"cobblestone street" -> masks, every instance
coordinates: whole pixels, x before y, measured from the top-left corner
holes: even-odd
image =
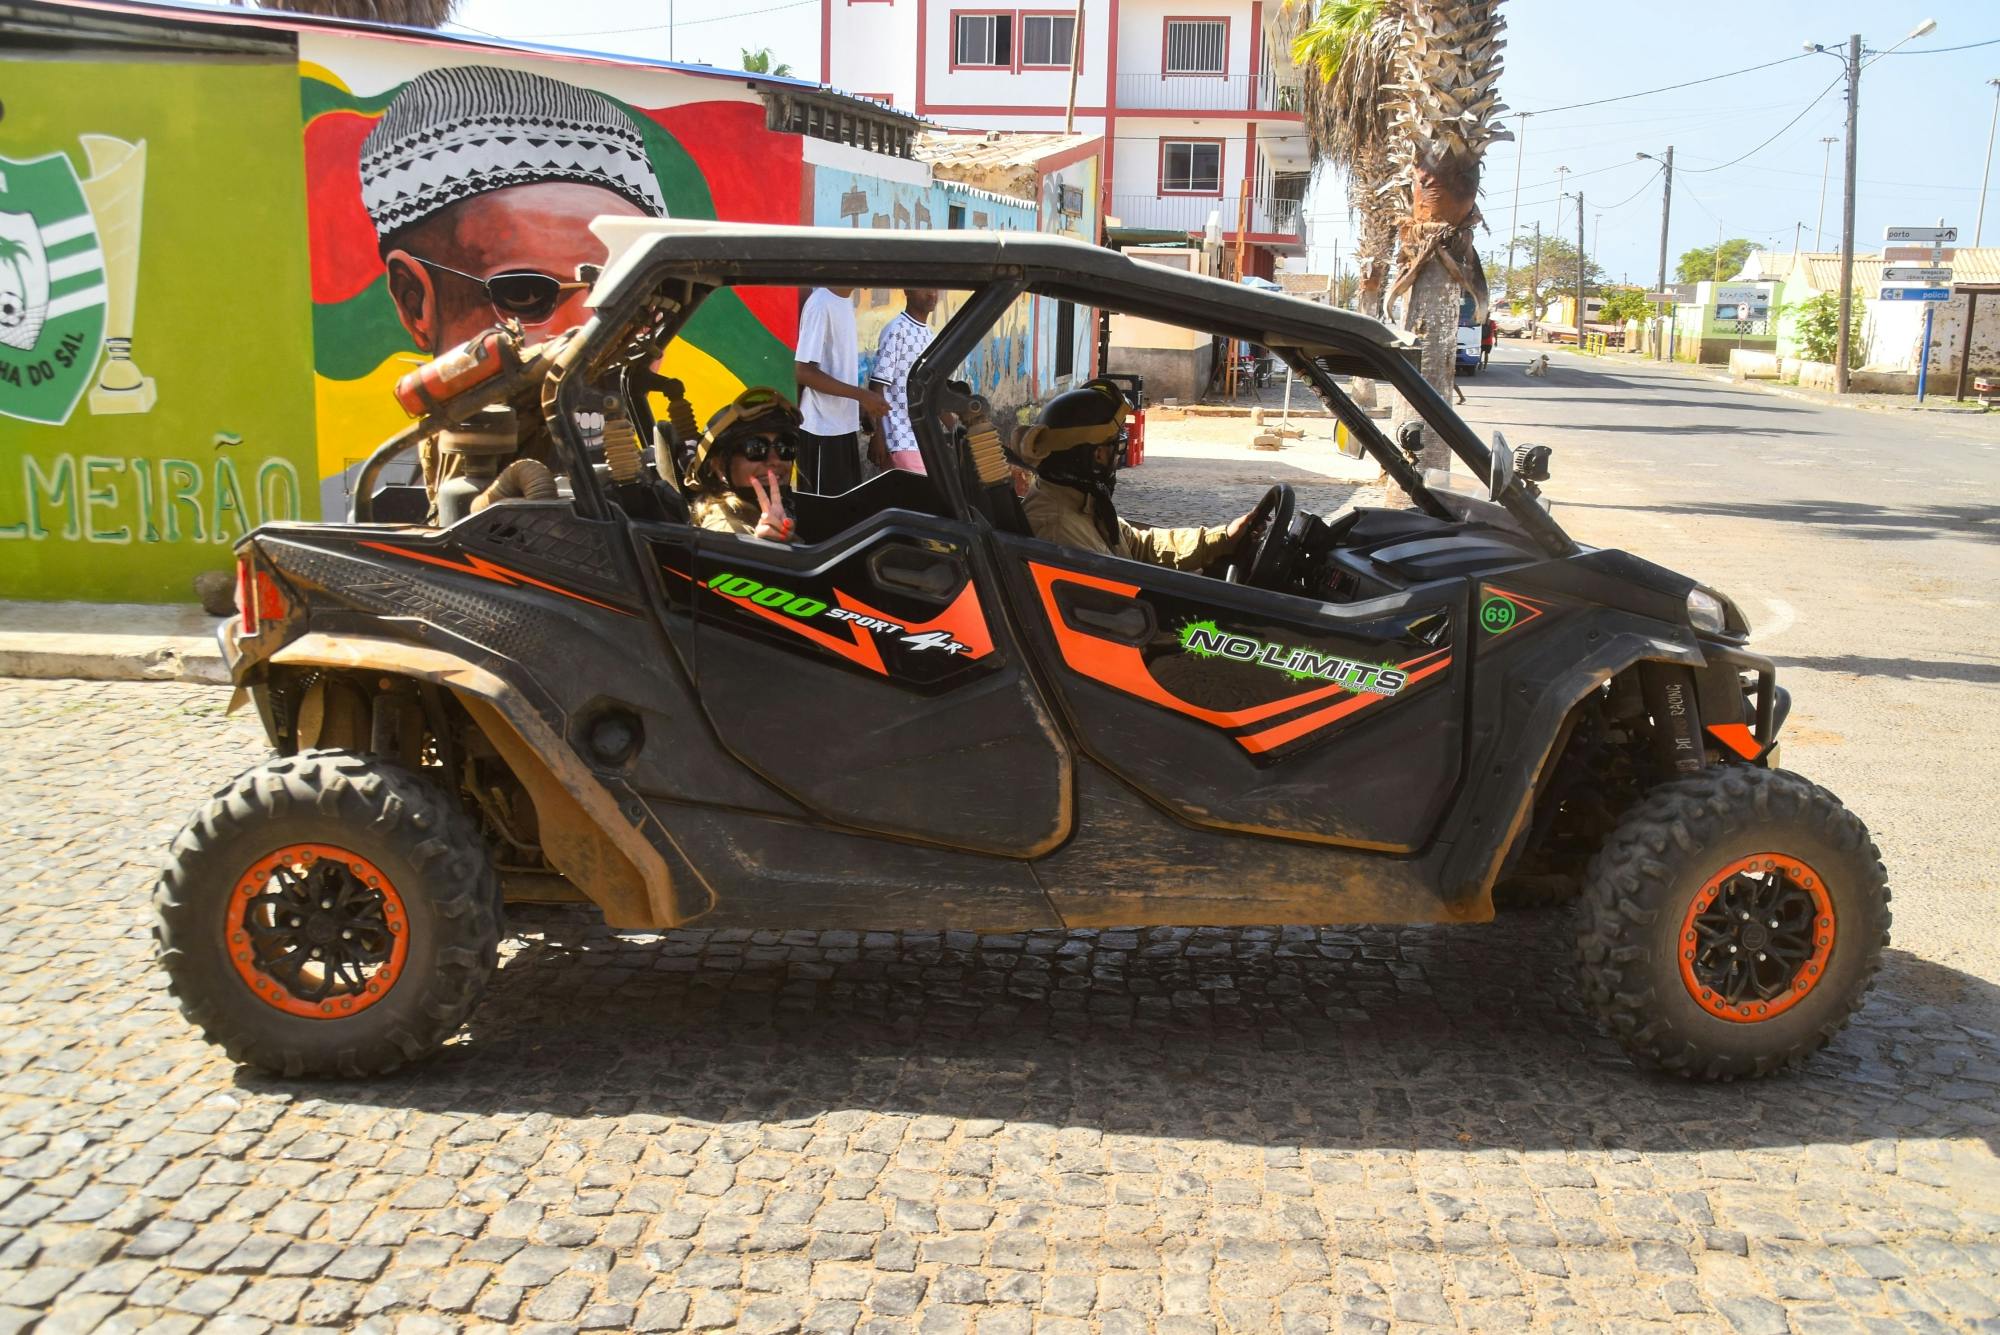
[[[1990,985],[1899,950],[1859,1021],[1800,1078],[1700,1088],[1638,1074],[1577,1010],[1565,914],[1524,915],[1487,928],[1167,930],[990,937],[835,933],[611,935],[566,911],[515,918],[499,976],[467,1033],[438,1060],[375,1083],[282,1082],[236,1070],[179,1018],[150,959],[148,891],[165,843],[197,800],[259,755],[261,736],[210,687],[0,681],[0,883],[8,1023],[0,1034],[0,1328],[252,1331],[294,1325],[422,1332],[507,1323],[564,1328],[1075,1332],[1372,1329],[1388,1326],[1778,1332],[2000,1329],[2000,1041]]]

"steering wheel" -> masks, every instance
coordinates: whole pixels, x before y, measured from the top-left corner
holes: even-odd
[[[1289,585],[1299,553],[1299,542],[1293,532],[1293,522],[1297,512],[1296,494],[1291,486],[1282,483],[1271,486],[1254,509],[1225,576],[1229,582],[1281,592]]]

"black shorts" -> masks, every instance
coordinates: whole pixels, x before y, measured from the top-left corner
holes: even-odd
[[[836,435],[822,435],[801,431],[801,449],[798,465],[799,489],[823,495],[839,495],[859,485],[861,476],[859,432]]]

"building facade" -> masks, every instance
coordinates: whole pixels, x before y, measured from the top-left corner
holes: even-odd
[[[822,0],[822,75],[825,82],[959,131],[1062,131],[1074,105],[1074,130],[1104,139],[1099,208],[1111,236],[1219,233],[1226,253],[1242,252],[1242,272],[1270,277],[1279,257],[1306,254],[1303,204],[1310,164],[1301,116],[1301,73],[1290,57],[1291,16],[1274,0],[1100,0],[1082,6],[1082,32],[1077,31],[1078,7],[994,7],[971,0]]]

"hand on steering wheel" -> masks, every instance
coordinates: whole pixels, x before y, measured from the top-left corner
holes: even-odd
[[[1226,576],[1230,582],[1272,590],[1282,590],[1289,585],[1299,549],[1292,531],[1297,508],[1296,493],[1287,483],[1273,485],[1253,510],[1230,527],[1241,534]]]

